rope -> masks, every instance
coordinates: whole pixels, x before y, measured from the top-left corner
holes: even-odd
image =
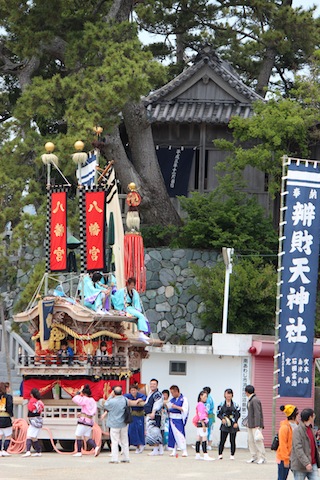
[[[13,454],[20,454],[24,452],[27,438],[28,422],[23,419],[16,419],[13,423],[13,436],[11,439],[10,444],[8,449],[8,453]],[[47,427],[42,427],[42,429],[48,432],[49,437],[52,446],[55,452],[62,455],[72,455],[77,452],[76,443],[76,439],[75,441],[74,448],[73,452],[64,452],[59,450],[56,446],[53,439],[51,430]],[[103,432],[98,424],[94,423],[92,430],[92,438],[96,444],[96,445],[100,446]],[[82,448],[81,453],[84,455],[90,455],[94,454],[94,449],[87,451],[86,448],[86,443],[84,440],[84,448]]]

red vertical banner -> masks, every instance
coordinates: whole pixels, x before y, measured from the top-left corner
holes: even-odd
[[[86,191],[85,194],[86,228],[86,249],[87,269],[88,271],[99,270],[103,270],[105,267],[105,228],[106,222],[105,191]]]
[[[52,192],[51,195],[50,228],[50,271],[65,271],[67,268],[67,192]]]

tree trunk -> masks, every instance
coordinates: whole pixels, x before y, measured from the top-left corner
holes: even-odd
[[[267,89],[274,65],[275,64],[276,52],[273,47],[267,47],[267,50],[259,72],[257,84],[256,88],[256,92],[263,97],[266,95]]]
[[[124,119],[129,139],[129,143],[132,156],[132,162],[128,159],[117,128],[113,134],[108,136],[105,149],[104,150],[108,160],[115,159],[115,167],[117,175],[124,189],[131,182],[135,182],[142,197],[142,201],[140,211],[143,224],[155,224],[166,225],[171,224],[178,225],[182,222],[171,202],[166,189],[160,169],[154,146],[151,126],[148,121],[145,106],[141,103],[137,104],[133,103],[128,103],[123,110]]]
[[[106,148],[108,152],[108,159],[115,159],[115,166],[119,180],[124,188],[131,182],[135,182],[143,198],[140,211],[142,222],[146,224],[157,224],[164,225],[173,224],[178,225],[182,222],[171,202],[164,183],[155,150],[151,126],[147,119],[147,114],[146,109],[142,102],[138,103],[129,102],[123,109],[124,122],[129,139],[129,143],[132,156],[132,162],[128,159],[119,134],[118,130],[108,137],[108,144]],[[108,15],[105,19],[107,21],[120,22],[128,19],[132,6],[132,1],[128,0],[114,0]]]

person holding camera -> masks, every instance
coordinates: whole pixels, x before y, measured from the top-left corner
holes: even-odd
[[[108,463],[119,463],[119,446],[121,446],[121,450],[123,454],[123,458],[120,463],[130,463],[129,453],[128,424],[125,423],[125,410],[128,403],[131,407],[130,401],[125,398],[122,392],[122,388],[120,385],[114,387],[110,395],[106,401],[104,407],[106,411],[101,417],[102,421],[107,416],[106,426],[110,428],[111,450],[111,461]]]
[[[233,390],[229,388],[225,390],[224,395],[225,401],[221,402],[217,409],[217,417],[221,420],[220,433],[219,454],[218,458],[221,460],[223,457],[223,453],[225,442],[229,434],[231,448],[230,455],[230,459],[234,461],[234,457],[236,449],[236,435],[239,430],[238,421],[241,415],[240,411],[240,407],[233,401]]]

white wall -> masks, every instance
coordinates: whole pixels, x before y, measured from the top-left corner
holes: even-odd
[[[243,376],[243,356],[221,355],[214,355],[211,347],[183,347],[170,345],[172,346],[164,346],[162,349],[150,348],[150,357],[142,361],[141,382],[148,384],[151,378],[156,378],[159,382],[159,390],[169,389],[171,385],[175,384],[179,386],[180,390],[188,399],[190,406],[190,410],[189,417],[186,428],[187,440],[188,445],[195,442],[195,428],[191,421],[195,413],[195,409],[198,395],[204,386],[210,386],[212,391],[212,395],[215,402],[215,411],[217,406],[223,399],[223,393],[226,388],[232,388],[234,392],[234,400],[239,404],[243,403],[242,394],[244,381]],[[169,375],[169,361],[187,361],[187,375]],[[247,448],[247,437],[246,428],[237,434],[237,447],[242,448]],[[220,431],[219,433],[220,420],[217,418],[213,433],[213,445],[219,444]]]

